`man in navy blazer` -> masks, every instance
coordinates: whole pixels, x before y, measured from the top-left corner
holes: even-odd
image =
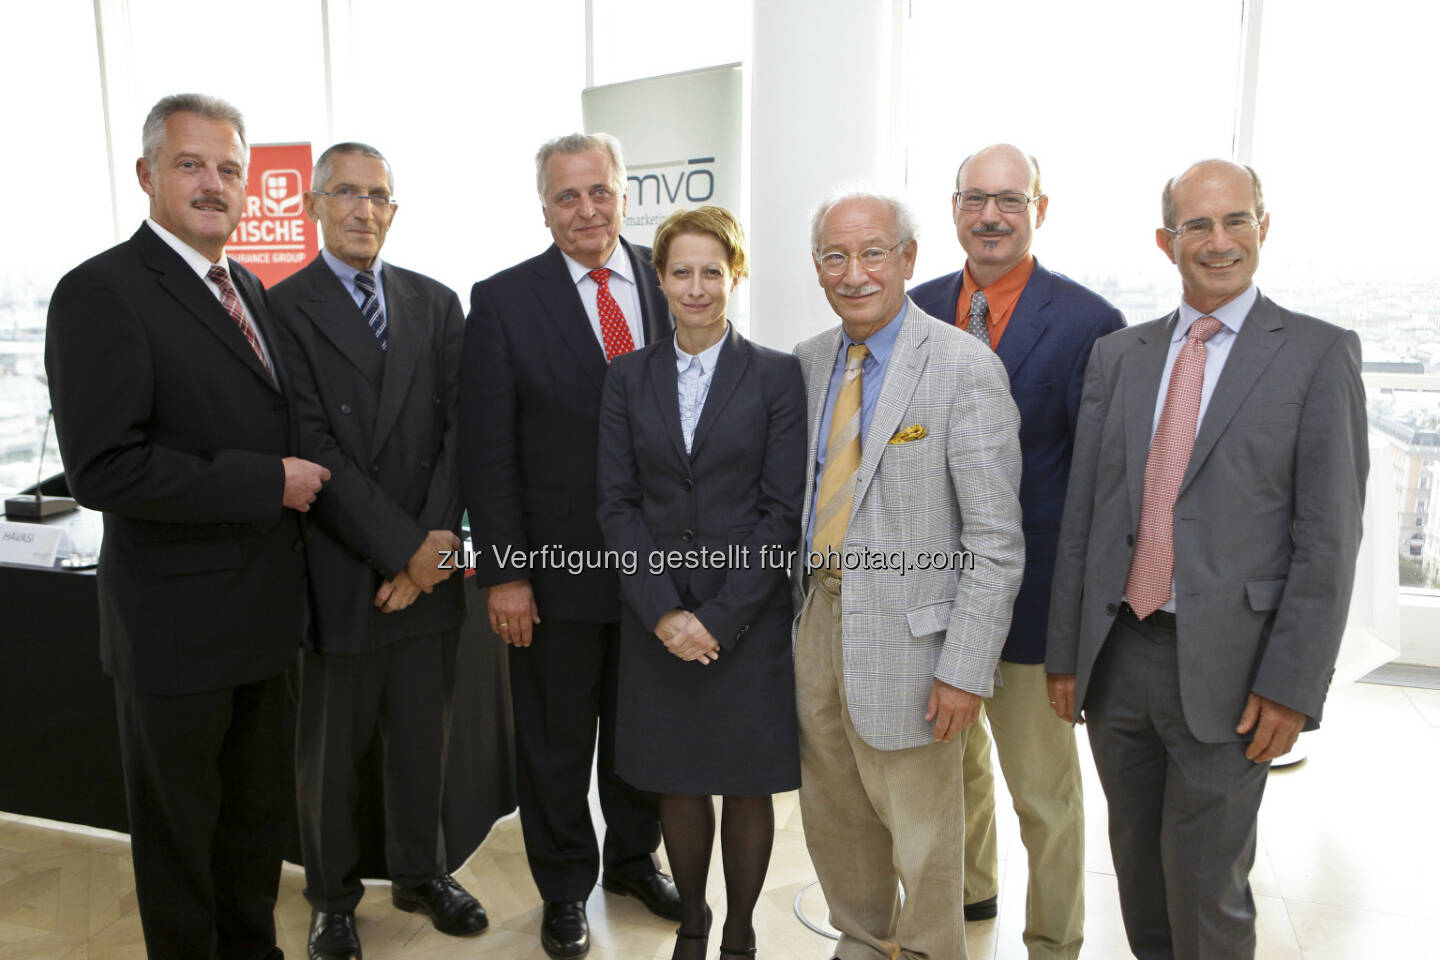
[[[629,788],[614,772],[614,727],[621,613],[618,573],[603,563],[604,544],[597,511],[597,440],[602,388],[611,357],[670,336],[673,325],[646,247],[631,246],[619,237],[624,218],[626,173],[618,141],[606,134],[572,134],[548,142],[537,152],[537,184],[546,224],[556,242],[540,254],[474,285],[464,341],[461,383],[461,477],[474,540],[476,582],[487,588],[490,626],[508,643],[517,753],[517,784],[523,834],[532,874],[545,905],[540,939],[552,957],[578,957],[590,948],[585,906],[603,859],[605,889],[637,896],[656,914],[679,920],[679,894],[653,858],[661,839],[656,796]],[[587,800],[599,721],[597,780],[606,827],[603,856],[597,843]]]
[[[999,667],[1000,678],[985,708],[1006,783],[1013,798],[1029,860],[1029,886],[1024,939],[1031,958],[1075,958],[1083,938],[1083,802],[1074,731],[1055,716],[1048,702],[1044,669],[1048,605],[1056,547],[1087,360],[1096,339],[1125,325],[1120,312],[1102,297],[1038,263],[1029,251],[1034,232],[1044,221],[1049,199],[1041,191],[1039,164],[1013,146],[998,143],[973,154],[960,164],[951,205],[958,238],[968,257],[963,269],[917,286],[910,295],[924,311],[971,332],[992,347],[1003,362],[1021,418],[1022,477],[1020,494],[1026,555],[1025,571]],[[966,920],[988,919],[997,913],[996,850],[990,744],[983,722],[976,724],[964,750]]]

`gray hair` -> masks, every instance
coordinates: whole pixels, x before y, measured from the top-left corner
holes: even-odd
[[[395,186],[393,171],[388,161],[376,147],[360,142],[343,142],[332,145],[323,151],[315,163],[311,181],[311,190],[319,190],[327,188],[333,176],[334,159],[335,155],[356,155],[377,159],[384,163],[389,190],[394,194]]]
[[[227,123],[235,130],[243,146],[247,145],[243,117],[239,110],[226,101],[213,96],[195,93],[173,94],[162,98],[152,107],[144,122],[142,130],[142,153],[147,163],[152,167],[157,166],[165,138],[166,121],[171,115],[184,112],[193,113],[210,120]]]
[[[576,154],[599,150],[607,153],[615,179],[613,185],[618,193],[624,191],[627,178],[627,173],[620,142],[616,137],[607,133],[599,132],[593,134],[573,133],[555,138],[542,145],[535,156],[537,190],[542,203],[546,201],[548,188],[546,166],[548,159],[556,154]]]
[[[1179,177],[1171,177],[1166,183],[1162,192],[1162,222],[1165,228],[1173,230],[1177,227],[1173,197],[1173,185]],[[1254,213],[1257,221],[1265,219],[1265,209],[1261,181],[1256,171],[1248,164],[1233,164],[1243,167],[1249,174],[1252,180],[1254,200]],[[1196,162],[1179,176],[1183,176],[1203,163],[1223,162],[1232,164],[1233,161],[1216,159]]]
[[[818,257],[821,251],[821,226],[824,219],[829,212],[842,203],[857,200],[876,200],[887,204],[893,212],[900,234],[897,243],[908,243],[916,237],[917,229],[915,217],[906,204],[896,197],[860,189],[847,189],[829,197],[816,208],[811,219],[811,237],[812,255]]]

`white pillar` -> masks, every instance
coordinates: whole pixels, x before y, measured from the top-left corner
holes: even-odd
[[[900,193],[904,169],[900,58],[904,24],[904,0],[764,0],[755,3],[751,117],[751,336],[760,343],[788,351],[800,340],[838,323],[819,287],[810,253],[808,218],[816,205],[840,183],[857,183],[887,192]]]

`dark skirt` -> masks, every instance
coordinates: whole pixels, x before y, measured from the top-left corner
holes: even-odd
[[[640,789],[661,793],[748,796],[771,794],[799,788],[800,772],[791,631],[793,612],[788,602],[761,612],[732,650],[723,645],[718,659],[708,665],[676,658],[626,606],[623,615],[616,732],[616,771],[624,780]]]

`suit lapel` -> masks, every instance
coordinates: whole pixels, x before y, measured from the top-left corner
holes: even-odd
[[[646,343],[636,347],[657,342],[672,333],[674,328],[670,318],[669,308],[650,264],[642,261],[635,248],[621,237],[620,241],[631,262],[642,313],[640,326]]]
[[[1138,525],[1144,486],[1144,480],[1155,415],[1155,406],[1162,377],[1166,374],[1166,357],[1178,318],[1178,309],[1167,320],[1149,325],[1137,338],[1137,344],[1126,358],[1126,363],[1134,363],[1138,371],[1134,379],[1128,380],[1124,401],[1127,468],[1133,529]]]
[[[234,320],[229,316],[205,283],[176,252],[147,225],[142,224],[134,237],[142,259],[148,267],[158,273],[160,285],[219,339],[221,343],[270,387],[277,390],[276,381],[265,368]],[[253,315],[256,311],[248,300],[246,306]]]
[[[1180,489],[1181,494],[1188,487],[1212,450],[1217,440],[1253,388],[1283,342],[1283,317],[1265,297],[1259,296],[1246,319],[1231,348],[1205,411]]]
[[[1012,313],[996,351],[1005,367],[1007,375],[1012,381],[1020,367],[1048,326],[1044,311],[1052,299],[1051,288],[1051,275],[1036,260],[1031,276]]]
[[[365,321],[348,290],[321,257],[305,268],[304,275],[308,287],[304,310],[320,334],[330,341],[337,351],[357,369],[378,393],[381,385],[383,361],[374,335]],[[389,300],[389,276],[383,282]],[[393,321],[387,303],[387,323]]]
[[[409,389],[418,358],[429,339],[426,324],[428,320],[421,308],[420,295],[398,270],[382,268],[388,338],[383,378],[371,442],[372,454],[380,450],[398,417]],[[374,337],[366,327],[365,332]]]
[[[717,422],[748,367],[749,355],[737,330],[731,324],[725,343],[720,352],[705,403],[692,440],[692,459],[698,452],[711,427]]]
[[[808,542],[812,503],[815,492],[815,477],[818,455],[819,433],[827,398],[829,383],[838,354],[842,338],[842,328],[837,326],[825,338],[818,354],[806,359],[804,373],[806,384],[808,414],[806,482],[802,516],[802,545]]]
[[[852,508],[852,518],[878,466],[879,460],[889,440],[897,430],[918,384],[928,358],[928,325],[930,321],[913,302],[909,301],[890,359],[870,427],[862,445],[862,459],[857,472]]]
[[[650,352],[646,364],[646,378],[650,383],[652,399],[657,408],[659,419],[680,461],[688,462],[689,458],[685,451],[678,405],[678,389],[675,354],[672,348],[658,347]]]
[[[246,307],[249,318],[258,330],[267,350],[267,356],[271,369],[266,375],[268,382],[277,392],[281,392],[282,363],[279,350],[274,348],[277,342],[272,331],[263,288],[255,278],[233,261],[229,261],[232,282]],[[253,348],[249,353],[254,354]]]
[[[575,357],[576,365],[591,382],[594,389],[600,390],[608,367],[604,353],[592,330],[583,302],[563,256],[558,247],[552,244],[542,261],[534,267],[539,279],[534,288],[534,292],[549,320],[549,324],[555,335]]]

